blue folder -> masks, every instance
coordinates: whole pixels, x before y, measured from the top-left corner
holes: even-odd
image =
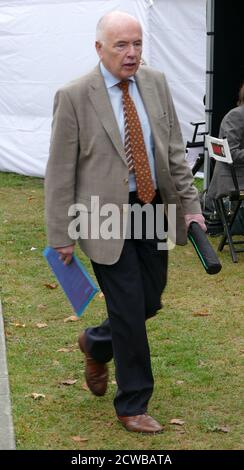
[[[93,281],[78,258],[74,254],[70,264],[65,265],[63,261],[59,259],[60,255],[56,250],[50,247],[46,247],[43,254],[70,302],[77,316],[80,317],[91,300],[98,291],[98,289]]]

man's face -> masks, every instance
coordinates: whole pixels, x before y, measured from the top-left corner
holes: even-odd
[[[97,41],[96,44],[96,48],[99,56],[103,64],[106,68],[109,71],[116,77],[121,80],[123,80],[135,74],[140,64],[142,49],[142,32],[139,24],[134,21],[126,21],[123,19],[119,24],[109,25],[106,29],[103,42]]]

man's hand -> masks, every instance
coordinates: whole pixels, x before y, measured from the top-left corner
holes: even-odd
[[[185,214],[184,216],[187,229],[187,231],[191,223],[192,222],[197,222],[205,233],[207,230],[207,228],[205,224],[205,220],[202,214]]]
[[[70,246],[62,247],[55,248],[58,253],[60,253],[60,259],[63,260],[63,261],[65,265],[69,264],[72,260],[73,254],[75,247],[75,245],[68,245]]]

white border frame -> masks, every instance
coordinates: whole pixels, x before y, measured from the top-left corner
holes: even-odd
[[[230,151],[229,145],[227,139],[227,138],[220,139],[220,138],[213,137],[209,135],[206,135],[206,142],[209,154],[209,156],[213,158],[217,161],[219,161],[223,163],[232,164],[233,162]],[[215,144],[220,145],[223,147],[224,155],[220,156],[214,153],[212,146],[212,144]]]

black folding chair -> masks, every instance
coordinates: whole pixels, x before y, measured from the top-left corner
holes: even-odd
[[[235,245],[240,245],[244,244],[244,239],[240,240],[233,240],[232,229],[234,223],[238,212],[241,205],[244,200],[244,188],[239,188],[239,186],[234,164],[231,155],[228,142],[226,138],[220,139],[207,135],[206,140],[209,156],[222,163],[229,165],[231,178],[232,178],[232,189],[226,188],[221,196],[215,199],[216,208],[219,214],[223,227],[224,231],[218,247],[218,251],[222,251],[225,245],[228,245],[231,253],[232,261],[236,263],[237,261],[237,252],[244,252],[244,248],[236,248]],[[225,197],[228,197],[230,202],[235,204],[233,211],[228,211],[224,202]]]
[[[199,126],[205,126],[205,122],[192,122],[190,123],[194,128],[192,141],[187,141],[186,148],[186,158],[189,164],[192,171],[194,177],[198,171],[203,171],[204,159],[204,137],[206,134],[206,132],[199,132]],[[197,136],[201,136],[201,140],[196,140]]]

